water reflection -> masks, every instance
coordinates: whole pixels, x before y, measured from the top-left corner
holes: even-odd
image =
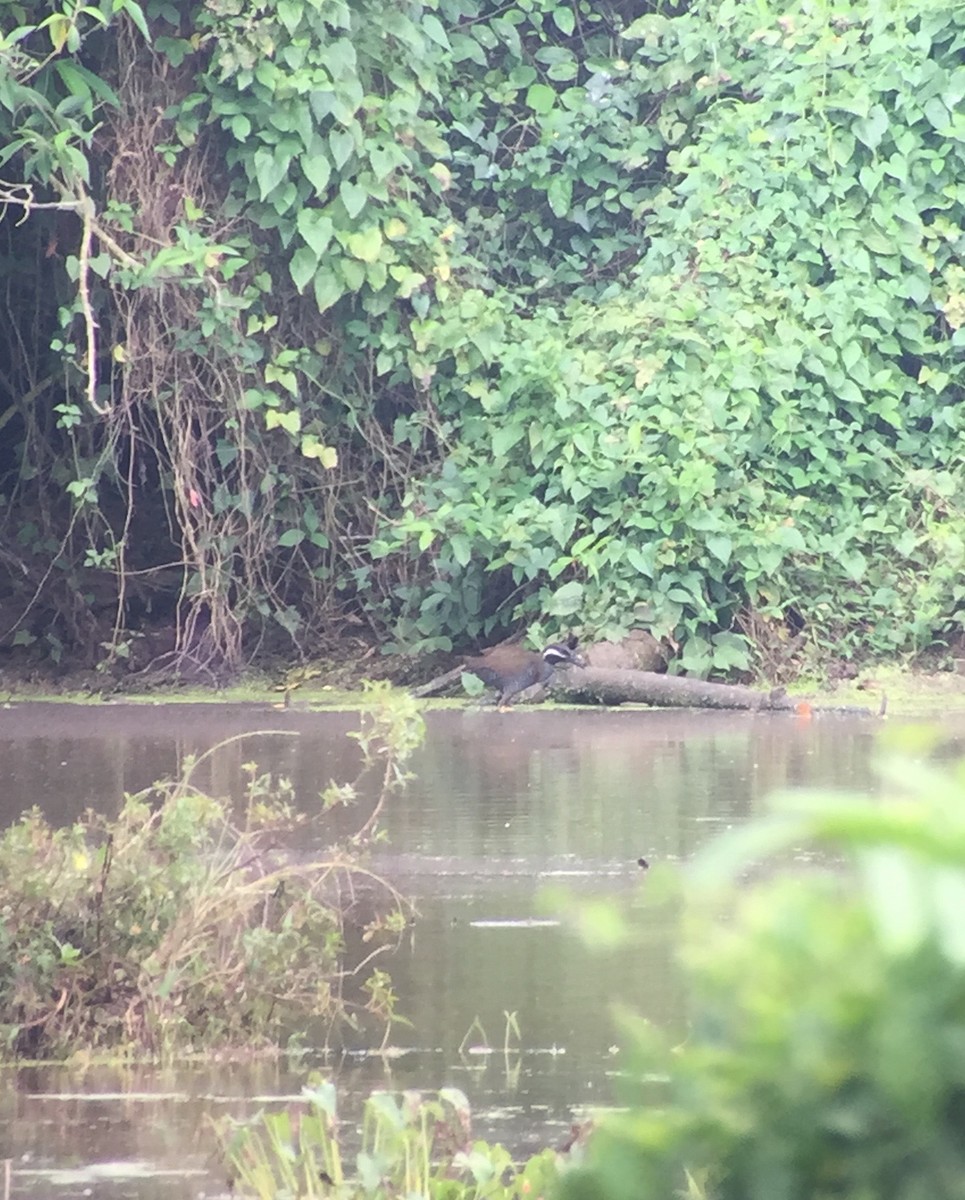
[[[538,869],[554,862],[584,861],[593,866],[632,862],[641,854],[661,859],[689,857],[716,829],[748,819],[776,789],[803,783],[863,789],[868,786],[868,754],[876,730],[870,722],[816,721],[802,724],[793,717],[716,713],[605,711],[509,714],[474,710],[432,714],[429,738],[414,767],[420,782],[418,790],[388,816],[391,843],[407,853],[464,859],[483,870],[494,856],[504,868],[513,857]]]
[[[520,1150],[560,1139],[579,1110],[609,1102],[620,1066],[619,1037],[611,1017],[613,1001],[627,1002],[676,1035],[687,1030],[687,996],[676,965],[672,916],[642,905],[638,860],[684,862],[715,833],[761,812],[774,790],[800,784],[867,789],[875,723],[829,719],[802,723],[788,715],[619,711],[514,712],[471,709],[430,713],[426,742],[413,763],[414,784],[385,814],[389,842],[374,864],[418,905],[416,923],[389,967],[408,1024],[391,1031],[391,1057],[372,1054],[385,1032],[372,1026],[347,1036],[339,1058],[311,1057],[301,1064],[184,1066],[179,1069],[8,1068],[0,1088],[0,1138],[14,1161],[15,1194],[164,1197],[218,1193],[225,1183],[213,1159],[209,1118],[251,1111],[267,1098],[297,1094],[310,1064],[337,1071],[349,1110],[373,1087],[462,1087],[474,1101],[477,1133],[508,1141]],[[238,706],[109,706],[23,705],[0,712],[0,754],[5,769],[0,821],[38,803],[55,821],[68,822],[89,806],[116,813],[123,795],[181,771],[188,756],[207,753],[196,769],[197,784],[221,796],[241,796],[247,761],[291,779],[301,808],[312,814],[328,781],[355,778],[359,765],[355,714],[287,712]],[[632,951],[593,952],[547,916],[545,885],[562,882],[586,897],[611,896],[642,932]],[[322,818],[313,823],[315,852],[332,834]]]

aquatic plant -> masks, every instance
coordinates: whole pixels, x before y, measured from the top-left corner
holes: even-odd
[[[0,1036],[7,1055],[53,1056],[86,1047],[162,1054],[194,1048],[264,1047],[301,1028],[310,1019],[332,1022],[355,1015],[341,988],[347,969],[344,957],[345,881],[363,876],[379,893],[360,939],[366,952],[353,971],[362,977],[389,936],[402,930],[405,919],[401,897],[365,869],[363,852],[377,832],[377,817],[388,797],[406,783],[405,762],[422,737],[422,721],[412,699],[373,684],[361,731],[362,774],[374,773],[377,799],[360,830],[306,863],[285,850],[292,834],[307,819],[292,806],[290,784],[270,778],[248,763],[246,796],[236,808],[197,789],[191,779],[200,760],[190,761],[180,778],[125,797],[116,819],[89,810],[69,827],[56,829],[36,807],[0,835]],[[377,1019],[392,1022],[392,993],[380,971],[377,987],[358,988],[361,1008],[368,1003]],[[356,797],[360,780],[327,788],[324,804],[347,803]]]
[[[772,816],[709,850],[696,879],[711,885],[706,909],[698,903],[687,951],[694,991],[692,1029],[684,1044],[672,1049],[639,1017],[626,1017],[624,1034],[636,1078],[667,1079],[661,1099],[631,1093],[628,1111],[605,1118],[588,1151],[586,1164],[563,1180],[562,1200],[635,1200],[640,1196],[706,1195],[722,1200],[774,1197],[894,1198],[953,1197],[965,1195],[965,933],[965,763],[939,769],[926,757],[927,739],[910,756],[885,762],[886,796],[876,802],[826,794],[794,796]],[[833,869],[815,869],[748,885],[745,869],[749,861],[810,842],[831,849]],[[721,883],[728,909],[721,919]]]
[[[445,1088],[432,1100],[415,1093],[376,1092],[366,1101],[359,1129],[338,1121],[335,1085],[326,1081],[305,1088],[302,1104],[274,1112],[262,1112],[245,1124],[227,1120],[219,1128],[236,1193],[267,1200],[288,1196],[308,1200],[337,1193],[342,1197],[422,1197],[442,1200],[540,1200],[555,1186],[559,1172],[559,1155],[546,1149],[518,1167],[504,1146],[471,1140],[469,1101],[458,1089]],[[356,1147],[347,1152],[346,1142]]]

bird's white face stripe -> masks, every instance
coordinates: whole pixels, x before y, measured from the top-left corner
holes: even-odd
[[[573,653],[565,646],[555,644],[549,646],[544,649],[542,656],[545,661],[551,664],[566,662],[571,662],[573,659]]]

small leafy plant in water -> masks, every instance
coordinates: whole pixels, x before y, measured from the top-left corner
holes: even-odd
[[[363,855],[387,797],[405,784],[404,763],[421,739],[422,723],[413,702],[378,685],[370,690],[371,709],[358,736],[363,752],[363,772],[378,772],[375,809],[354,837],[330,847],[313,862],[296,861],[283,847],[306,817],[293,809],[290,787],[246,766],[247,791],[237,810],[197,789],[191,781],[199,760],[189,763],[181,778],[125,797],[117,818],[90,811],[68,827],[57,829],[35,808],[0,835],[0,1035],[7,1055],[58,1056],[83,1048],[161,1054],[194,1049],[267,1047],[311,1018],[333,1022],[349,1015],[342,993],[343,916],[339,883],[363,868]],[[386,887],[393,914],[377,913],[362,941],[401,929],[403,921],[400,898]],[[379,971],[379,987],[369,990],[377,1019],[393,1020],[391,989]],[[357,793],[358,781],[338,790],[342,802]]]
[[[260,1115],[242,1125],[228,1120],[219,1129],[236,1194],[261,1200],[298,1196],[304,1200],[336,1194],[348,1200],[353,1197],[423,1197],[442,1200],[540,1200],[554,1188],[559,1174],[560,1156],[547,1149],[518,1167],[505,1147],[472,1140],[468,1100],[458,1089],[445,1088],[431,1101],[412,1091],[398,1095],[376,1091],[365,1103],[360,1129],[347,1130],[337,1118],[335,1085],[327,1081],[305,1089],[302,1106]],[[345,1150],[348,1139],[356,1144],[353,1151]]]

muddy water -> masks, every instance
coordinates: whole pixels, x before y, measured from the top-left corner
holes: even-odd
[[[560,1140],[576,1116],[610,1101],[620,1066],[619,1038],[611,1018],[613,1001],[627,1001],[674,1034],[686,1029],[688,997],[675,963],[671,920],[641,909],[641,855],[653,863],[686,861],[713,835],[764,810],[767,795],[787,785],[820,784],[867,790],[874,722],[717,713],[492,711],[469,709],[429,714],[427,740],[413,765],[417,780],[385,816],[390,841],[375,865],[418,905],[416,925],[388,967],[409,1025],[394,1030],[388,1056],[374,1054],[381,1030],[349,1037],[339,1058],[313,1062],[337,1073],[348,1109],[373,1087],[461,1087],[473,1100],[477,1133],[524,1149]],[[11,1157],[13,1196],[194,1197],[224,1192],[209,1120],[252,1111],[272,1098],[298,1095],[306,1065],[191,1065],[180,1069],[81,1067],[0,1069],[0,1158]],[[214,749],[195,769],[197,783],[219,795],[240,795],[247,761],[291,778],[300,804],[312,813],[328,780],[354,778],[358,764],[354,715],[288,712],[237,706],[87,707],[26,705],[0,710],[0,822],[37,803],[56,821],[68,821],[89,806],[115,813],[124,794],[181,771],[188,756]],[[584,898],[611,897],[643,928],[632,952],[593,952],[563,928],[547,891],[562,887]]]

